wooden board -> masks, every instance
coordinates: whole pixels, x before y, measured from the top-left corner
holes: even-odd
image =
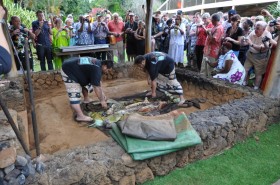
[[[94,45],[78,46],[72,46],[64,47],[60,47],[61,51],[62,52],[66,52],[81,51],[85,51],[89,50],[100,49],[109,48],[109,44],[96,44],[98,45]]]

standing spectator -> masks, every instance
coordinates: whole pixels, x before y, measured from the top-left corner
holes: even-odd
[[[135,31],[136,31],[138,26],[137,22],[134,21],[134,13],[130,12],[129,14],[129,18],[127,22],[125,24],[125,32],[126,40],[125,38],[126,46],[126,50],[128,61],[133,61],[136,55],[136,47],[135,43],[136,41],[134,35]]]
[[[11,19],[11,24],[9,28],[10,34],[14,45],[16,50],[17,50],[18,56],[20,60],[19,62],[17,57],[15,57],[16,66],[19,73],[22,73],[20,63],[20,61],[23,65],[23,70],[27,70],[26,66],[25,51],[24,47],[25,43],[28,39],[35,39],[35,35],[28,29],[23,25],[22,26],[20,18],[16,16],[12,16]],[[33,58],[31,54],[31,52],[29,55],[30,68],[33,72]]]
[[[188,60],[189,64],[191,67],[195,67],[194,65],[196,60],[195,49],[197,38],[197,25],[201,25],[201,20],[200,13],[199,12],[195,13],[195,14],[193,18],[194,18],[194,23],[191,25],[189,33],[189,39],[190,41],[188,46],[189,46],[188,56]]]
[[[160,13],[159,15],[158,13],[154,15],[152,21],[152,39],[151,43],[152,45],[151,50],[153,51],[157,50],[155,51],[161,51],[162,49],[162,41],[161,36],[163,33],[164,23],[161,19]]]
[[[108,27],[108,24],[111,20],[111,15],[110,14],[106,14],[104,21]]]
[[[116,37],[116,44],[117,52],[118,62],[124,62],[124,46],[123,41],[124,27],[124,23],[121,21],[119,21],[119,17],[118,13],[115,13],[111,16],[113,16],[113,20],[108,23],[108,28],[111,33]]]
[[[40,10],[36,12],[37,20],[32,22],[32,27],[34,34],[35,32],[36,40],[36,49],[38,57],[38,58],[40,61],[41,72],[42,71],[46,71],[45,57],[47,59],[48,69],[49,70],[53,70],[52,56],[52,52],[50,36],[52,35],[52,33],[51,29],[48,24],[48,21],[45,21],[44,13]]]
[[[73,29],[73,19],[69,18],[68,17],[65,21],[66,24],[65,29],[66,27],[69,31],[69,35],[70,39],[69,42],[69,46],[73,46],[76,45],[75,35]]]
[[[244,85],[247,85],[248,77],[248,72],[253,65],[254,69],[256,78],[255,79],[254,85],[254,89],[259,89],[260,84],[262,79],[262,75],[266,72],[266,68],[267,64],[270,54],[269,42],[272,38],[272,36],[270,32],[266,30],[267,23],[263,21],[260,21],[256,22],[255,30],[251,32],[246,41],[250,47],[247,53],[247,57],[244,65],[246,72],[246,81],[244,81]],[[262,39],[266,38],[266,40]]]
[[[163,41],[163,51],[164,53],[168,53],[170,40],[170,30],[171,30],[173,25],[172,24],[173,20],[172,19],[168,19],[166,23],[167,25],[164,29],[162,36],[164,38]]]
[[[232,26],[231,23],[231,17],[236,14],[236,11],[232,9],[228,11],[228,19],[222,23],[223,29],[223,33],[226,34],[227,29]]]
[[[138,27],[134,35],[136,40],[136,56],[140,55],[144,55],[145,53],[145,37],[146,39],[145,32],[145,24],[142,20],[138,21]]]
[[[178,10],[177,13],[177,15],[181,17],[182,21],[182,24],[183,22],[185,26],[187,26],[189,22],[188,21],[187,19],[183,17],[183,11],[182,10]],[[175,18],[176,18],[176,17],[175,16]]]
[[[72,24],[74,23],[73,15],[72,14],[68,14],[66,19],[69,19],[70,20]],[[66,21],[65,20],[65,22],[66,22]],[[73,25],[72,25],[72,26],[73,26]]]
[[[229,15],[225,14],[226,17],[224,17],[224,13],[220,11],[216,13],[220,16],[220,24],[221,24],[225,21],[227,20],[227,16]]]
[[[183,67],[184,57],[184,43],[185,27],[184,23],[181,22],[182,20],[181,16],[177,16],[175,20],[175,25],[170,30],[170,40],[168,53],[169,55],[179,67]]]
[[[62,20],[59,18],[57,18],[54,23],[55,23],[55,27],[52,29],[53,35],[53,41],[52,46],[53,44],[53,49],[54,51],[59,50],[60,46],[61,47],[69,46],[69,42],[70,38],[69,33],[70,30],[64,27],[63,27],[62,23],[63,24]],[[62,65],[63,57],[64,56],[55,56],[54,59],[54,65],[56,70],[60,70]]]
[[[102,21],[102,16],[101,14],[97,14],[97,20],[93,23],[92,28],[93,33],[94,37],[94,44],[105,44],[107,43],[106,38],[107,40],[107,35],[109,31],[109,30],[105,22]],[[106,52],[96,52],[96,58],[101,60],[105,60],[106,58]]]
[[[204,49],[203,61],[202,62],[201,69],[200,73],[207,76],[211,76],[211,71],[212,73],[213,69],[207,62],[214,63],[218,57],[221,45],[221,42],[223,34],[223,29],[222,25],[219,24],[220,18],[221,17],[217,14],[213,14],[212,16],[212,20],[213,28],[207,30],[207,36]]]
[[[213,24],[211,23],[210,14],[208,13],[204,13],[202,16],[202,18],[203,24],[198,24],[197,27],[197,33],[196,31],[197,38],[195,50],[196,55],[196,59],[198,71],[202,70],[201,69],[201,65],[203,57],[203,52],[205,44],[205,43],[207,36],[207,30],[213,28]]]
[[[166,26],[167,24],[167,20],[169,19],[169,15],[170,14],[166,13],[162,16],[162,21],[163,21]]]
[[[232,49],[234,52],[235,56],[239,57],[240,44],[243,34],[242,28],[239,27],[240,20],[240,16],[237,14],[231,17],[231,22],[232,26],[227,29],[224,41],[229,42],[232,44]]]
[[[75,24],[75,28],[77,40],[76,45],[80,45],[78,46],[85,45],[92,45],[94,44],[94,40],[92,34],[91,26],[90,22],[88,18],[90,16],[84,15],[86,16],[80,16],[79,18],[79,22]]]
[[[240,46],[241,46],[240,49],[238,58],[242,65],[244,65],[246,58],[246,54],[249,48],[249,46],[246,41],[246,40],[251,32],[253,30],[251,30],[253,26],[253,22],[249,19],[247,17],[243,23],[242,22],[243,34],[243,38],[241,39]]]

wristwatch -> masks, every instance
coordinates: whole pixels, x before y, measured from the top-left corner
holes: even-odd
[[[252,48],[254,44],[251,44],[251,46]]]

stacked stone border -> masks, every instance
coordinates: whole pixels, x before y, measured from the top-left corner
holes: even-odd
[[[251,89],[242,87],[217,80],[204,78],[195,73],[179,69],[177,72],[177,77],[186,84],[188,88],[195,87],[198,92],[202,92],[200,97],[205,97],[212,96],[214,101],[216,96],[227,97],[219,100],[227,102],[221,105],[213,107],[204,111],[198,111],[188,116],[191,123],[202,139],[203,143],[200,145],[169,154],[142,161],[133,161],[129,155],[112,139],[92,145],[86,146],[82,146],[77,148],[59,152],[53,155],[47,155],[45,163],[47,167],[42,175],[37,175],[27,184],[42,184],[46,185],[73,184],[118,184],[122,185],[135,184],[141,184],[158,176],[166,175],[171,171],[178,167],[182,167],[192,162],[206,158],[219,153],[226,149],[231,147],[236,143],[242,141],[256,131],[263,131],[270,124],[278,123],[280,119],[280,103],[279,99],[273,99],[262,96],[259,92],[253,91]],[[203,92],[204,90],[210,91],[211,95]],[[128,71],[122,77],[129,73],[129,69]]]

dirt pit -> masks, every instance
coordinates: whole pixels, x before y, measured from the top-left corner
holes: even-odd
[[[106,140],[110,137],[98,129],[94,128],[88,128],[86,124],[79,124],[73,120],[73,113],[70,107],[69,102],[65,88],[59,88],[61,89],[56,89],[42,93],[36,95],[36,111],[40,142],[41,153],[46,153],[51,154],[61,150],[72,148],[78,146],[83,146]],[[103,88],[107,97],[111,99],[119,98],[136,94],[149,89],[149,87],[146,80],[139,80],[128,78],[124,78],[111,81],[107,81],[103,83]],[[185,112],[187,114],[200,110],[204,110],[215,105],[212,103],[207,101],[200,104],[201,109],[193,107],[176,109],[179,111]],[[34,152],[34,145],[33,132],[30,124],[29,134],[31,150]],[[195,98],[195,93],[184,90],[184,95],[187,100]],[[97,101],[97,98],[94,93],[90,93],[91,100]]]

